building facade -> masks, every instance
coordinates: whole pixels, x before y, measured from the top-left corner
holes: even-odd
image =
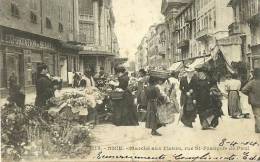
[[[177,44],[177,48],[176,61],[180,61],[185,60],[189,58],[192,58],[197,56],[196,47],[196,41],[195,37],[196,27],[196,20],[195,5],[195,1],[191,1],[190,3],[186,5],[186,7],[182,10],[180,12],[176,17],[175,19],[176,21],[176,31],[178,40]]]
[[[157,41],[157,45],[156,49],[157,49],[156,53],[157,57],[156,64],[162,67],[162,68],[166,68],[168,64],[166,62],[166,29],[167,31],[166,25],[165,23],[161,23],[156,26],[156,33]]]
[[[86,45],[83,46],[84,50],[80,51],[80,71],[83,72],[89,67],[94,73],[99,72],[100,68],[104,68],[107,73],[113,72],[113,61],[115,56],[118,55],[118,51],[119,51],[117,39],[114,30],[115,19],[112,8],[112,0],[78,0],[78,4],[79,8],[78,12],[79,16],[79,41]]]
[[[178,32],[178,26],[176,23],[176,17],[179,13],[186,5],[190,3],[191,0],[162,0],[161,11],[165,18],[166,30],[166,55],[165,57],[167,61],[166,63],[168,67],[169,66],[173,63],[181,59],[179,58],[181,55],[181,54],[177,47],[178,39],[178,35],[177,30]]]
[[[196,12],[196,30],[195,37],[198,42],[197,51],[197,55],[200,56],[208,55],[215,46],[216,45],[216,41],[222,38],[228,37],[228,27],[232,21],[232,17],[230,16],[225,16],[226,15],[232,15],[232,11],[231,9],[227,7],[228,1],[229,0],[223,0],[219,1],[215,0],[195,0]],[[224,16],[225,18],[225,21],[223,21]],[[232,57],[231,55],[230,58]]]
[[[250,58],[250,64],[252,68],[260,68],[260,0],[252,0],[250,1],[246,1],[248,2],[247,9],[248,7],[249,18],[248,20],[250,28],[251,36],[251,44],[250,46],[252,54]]]
[[[0,0],[0,15],[0,72],[1,80],[0,85],[1,97],[6,94],[8,86],[8,79],[13,72],[17,78],[18,82],[26,92],[34,90],[36,79],[36,70],[38,65],[43,62],[47,63],[49,68],[50,74],[58,76],[61,76],[64,82],[68,81],[68,72],[78,69],[77,63],[79,59],[78,52],[80,48],[70,43],[71,42],[75,42],[76,38],[75,25],[74,23],[76,18],[74,10],[75,2],[74,0],[69,0],[68,3],[64,3],[60,0],[53,1],[49,0],[41,1],[43,0],[26,0],[22,1],[16,0]]]
[[[152,25],[152,27],[151,25],[147,34],[147,49],[148,61],[148,65],[151,67],[155,68],[158,64],[159,57],[158,52],[158,45],[159,41],[158,40],[158,36],[156,30],[157,25]]]
[[[137,49],[137,52],[135,54],[136,70],[141,70],[139,69],[146,68],[148,65],[148,43],[147,45],[148,41],[146,35],[142,40]]]

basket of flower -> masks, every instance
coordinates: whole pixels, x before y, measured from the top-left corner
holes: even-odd
[[[125,91],[119,88],[118,88],[114,90],[109,92],[108,94],[109,94],[110,99],[115,100],[123,99],[124,92]]]
[[[153,70],[151,71],[150,72],[150,76],[160,78],[165,79],[169,78],[171,73],[169,71],[163,70]]]

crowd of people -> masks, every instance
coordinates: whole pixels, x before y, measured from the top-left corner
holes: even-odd
[[[144,118],[140,119],[145,123],[145,127],[151,130],[151,134],[157,136],[161,135],[157,130],[161,127],[174,122],[175,121],[175,114],[179,114],[178,122],[182,122],[184,126],[192,128],[197,116],[199,117],[202,130],[205,130],[218,127],[219,119],[223,115],[222,106],[222,97],[225,96],[228,100],[228,115],[233,118],[248,118],[249,114],[242,113],[239,91],[249,96],[249,104],[251,104],[255,118],[255,129],[256,133],[260,133],[260,92],[259,85],[260,69],[255,69],[254,74],[243,88],[236,74],[230,74],[226,76],[225,91],[221,91],[218,86],[218,81],[210,70],[205,67],[198,69],[193,69],[186,66],[180,76],[177,72],[170,73],[164,70],[153,70],[147,71],[140,69],[137,75],[130,75],[123,66],[118,66],[115,70],[115,74],[112,78],[112,82],[108,82],[108,76],[101,67],[99,74],[94,75],[90,69],[86,69],[83,75],[74,72],[72,88],[80,87],[86,89],[89,87],[104,87],[108,83],[112,90],[117,91],[121,93],[121,98],[115,100],[111,99],[112,107],[112,122],[118,126],[134,126],[139,125],[140,117],[140,112],[145,112]],[[37,68],[36,94],[35,105],[42,108],[46,106],[48,100],[53,97],[57,86],[48,75],[48,68],[46,64],[42,64]],[[13,75],[9,80],[10,84],[10,99],[15,100],[14,89],[19,92],[19,87],[15,86],[16,79]],[[133,81],[136,82],[136,86],[130,85]],[[20,104],[19,101],[14,101]]]
[[[171,123],[175,121],[175,115],[173,114],[179,113],[179,120],[187,127],[192,128],[196,118],[198,115],[202,130],[205,130],[215,128],[219,125],[219,120],[224,114],[222,110],[222,101],[223,97],[226,97],[228,101],[228,115],[232,118],[237,119],[250,117],[248,113],[243,113],[241,106],[240,93],[241,92],[249,96],[249,102],[252,106],[256,124],[256,133],[259,133],[259,104],[257,99],[259,96],[259,88],[256,88],[259,83],[259,69],[255,69],[253,76],[244,87],[241,87],[241,83],[236,73],[226,75],[225,90],[219,88],[219,81],[210,70],[205,67],[202,67],[198,69],[193,69],[187,66],[182,73],[182,75],[178,75],[178,73],[174,72],[170,74],[166,71],[150,71],[146,72],[144,69],[140,69],[138,75],[131,75],[131,77],[137,77],[137,90],[134,96],[137,101],[137,105],[133,104],[132,105],[133,99],[125,99],[125,102],[122,102],[118,109],[131,117],[122,117],[122,121],[116,122],[116,125],[137,125],[136,111],[140,112],[144,110],[146,114],[144,119],[146,128],[151,129],[151,134],[157,136],[161,135],[157,130],[161,127]],[[123,89],[127,94],[131,95],[127,88],[127,80],[129,80],[124,69],[122,74],[118,76],[124,76],[124,85]]]

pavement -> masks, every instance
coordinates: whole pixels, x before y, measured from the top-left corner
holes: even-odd
[[[205,130],[201,130],[200,122],[198,116],[193,128],[184,127],[182,123],[177,123],[178,115],[175,116],[175,122],[159,129],[158,131],[163,135],[161,136],[152,136],[150,133],[151,130],[145,128],[145,123],[142,123],[138,126],[115,126],[111,124],[107,124],[97,125],[92,131],[94,139],[92,143],[92,151],[88,160],[96,160],[100,158],[102,160],[112,160],[110,157],[117,155],[140,156],[155,157],[163,154],[167,155],[165,160],[177,160],[179,159],[174,159],[174,155],[182,154],[182,156],[189,157],[200,156],[209,153],[206,160],[212,160],[208,158],[223,161],[223,157],[230,158],[234,153],[235,155],[233,161],[247,160],[249,156],[258,156],[260,159],[260,134],[256,134],[254,130],[254,119],[251,108],[247,101],[247,96],[241,94],[241,100],[243,112],[247,112],[251,114],[251,119],[233,119],[228,116],[227,103],[227,99],[223,99],[223,106],[222,108],[225,114],[220,120],[219,126],[215,129]],[[248,142],[254,142],[258,145],[252,146],[241,144]],[[219,146],[223,140],[227,139],[223,147]],[[109,158],[103,158],[98,155],[105,155]],[[218,86],[223,89],[223,82]],[[122,160],[123,159],[113,159],[113,161]],[[244,153],[249,152],[248,157]],[[235,147],[229,146],[233,143]],[[179,160],[183,160],[180,155]],[[136,159],[127,159],[130,160],[138,160]]]

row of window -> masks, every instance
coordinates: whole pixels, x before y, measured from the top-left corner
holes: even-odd
[[[94,35],[94,24],[92,23],[80,23],[79,27],[79,31],[80,35],[79,34],[80,40],[80,41],[88,43],[94,43],[95,40]]]
[[[20,18],[20,13],[18,8],[16,4],[12,3],[11,4],[11,14],[13,17]],[[31,11],[30,14],[30,19],[31,23],[36,24],[38,23],[37,16],[34,11]],[[51,29],[52,29],[52,25],[51,21],[47,16],[46,19],[46,28]],[[63,25],[62,23],[59,23],[58,27],[58,31],[61,32],[65,31],[64,30]],[[70,19],[72,23],[72,15],[69,14],[69,21]],[[69,27],[73,29],[73,25],[71,22],[69,26],[71,26]]]

